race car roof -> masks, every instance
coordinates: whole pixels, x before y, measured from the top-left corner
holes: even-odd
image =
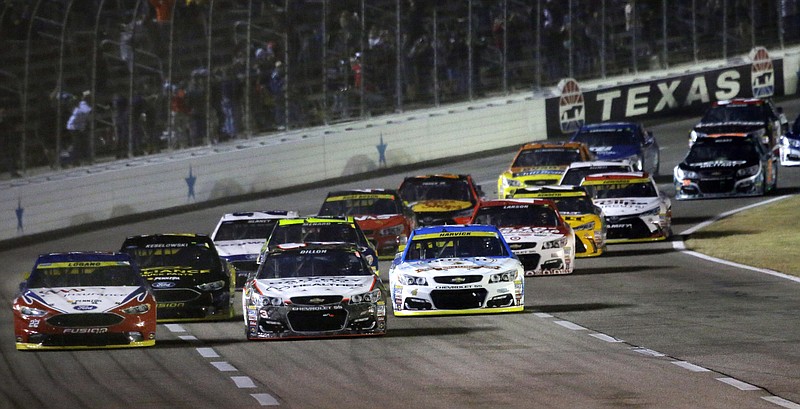
[[[767,102],[766,100],[758,98],[732,98],[734,99],[719,100],[712,103],[712,106],[739,105],[761,105]]]
[[[415,235],[431,235],[435,234],[460,233],[480,232],[501,234],[495,226],[483,225],[439,225],[437,226],[429,226],[417,228],[413,233]]]
[[[269,249],[269,254],[281,253],[305,250],[332,250],[336,251],[359,252],[360,250],[356,244],[343,242],[305,242],[301,243],[283,243]]]
[[[514,199],[521,198],[530,198],[573,197],[590,196],[583,186],[567,185],[543,185],[541,186],[530,186],[518,189],[510,193]]]
[[[266,211],[256,211],[242,212],[226,213],[221,217],[221,221],[245,220],[262,219],[273,220],[271,219],[290,218],[295,218],[299,217],[298,211],[276,210],[268,210]]]
[[[462,174],[431,174],[429,175],[423,175],[409,176],[405,178],[406,180],[411,179],[466,179],[470,176]]]
[[[325,201],[348,200],[363,198],[380,198],[393,199],[398,197],[397,191],[393,189],[375,188],[373,189],[352,189],[348,190],[332,191],[328,193]]]
[[[621,166],[627,166],[633,169],[631,163],[627,158],[622,160],[608,161],[599,160],[591,161],[584,161],[574,162],[569,165],[567,169],[585,168],[600,167],[598,168],[612,166],[616,167]]]
[[[48,253],[39,255],[36,262],[37,264],[44,263],[82,262],[106,262],[110,261],[115,262],[131,263],[131,257],[127,253],[113,252],[85,251],[78,252],[68,252]]]
[[[582,186],[593,185],[599,185],[617,183],[639,183],[652,181],[649,175],[647,172],[627,172],[623,173],[605,173],[589,175],[585,177]]]
[[[556,207],[555,203],[551,200],[543,198],[511,198],[507,199],[499,199],[487,200],[480,202],[479,207],[495,207],[519,205],[532,205],[549,206],[554,208]]]
[[[638,127],[638,124],[631,122],[624,122],[620,121],[618,122],[606,122],[586,124],[582,126],[578,132],[589,132],[605,130],[628,129],[634,129]]]
[[[299,224],[309,225],[320,224],[351,224],[355,223],[354,217],[350,216],[344,218],[338,217],[314,216],[316,217],[293,218],[279,219],[278,224],[281,226]]]
[[[546,149],[581,149],[582,145],[583,147],[587,146],[581,142],[533,142],[522,145],[519,150],[521,151],[525,150]]]
[[[214,248],[214,244],[209,235],[196,233],[165,233],[158,234],[131,236],[126,239],[123,244],[122,249],[134,247],[139,248],[157,246],[179,245],[184,246],[197,246]]]

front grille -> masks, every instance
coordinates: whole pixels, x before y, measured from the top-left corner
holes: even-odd
[[[575,243],[575,249],[576,253],[586,253],[587,251],[586,247],[583,242],[583,240],[577,237],[576,236]]]
[[[434,277],[434,282],[442,284],[454,284],[456,285],[461,284],[474,283],[482,281],[483,276],[479,275],[467,275],[463,276],[442,276]]]
[[[115,314],[107,313],[83,313],[81,314],[63,314],[52,317],[47,320],[48,324],[58,327],[105,327],[115,325],[121,323],[124,319],[123,317]]]
[[[527,242],[525,243],[509,243],[509,246],[512,251],[531,249],[537,248],[536,247],[536,243],[534,242]]]
[[[61,346],[65,347],[74,346],[96,346],[121,345],[128,345],[132,342],[125,334],[119,333],[106,333],[104,334],[56,334],[48,335],[40,341],[43,346],[56,347]]]
[[[451,310],[466,309],[481,308],[484,304],[485,299],[487,295],[487,290],[483,289],[468,289],[464,290],[433,290],[431,293],[431,298],[437,309],[453,309]]]
[[[318,296],[303,296],[293,297],[290,299],[293,304],[302,305],[322,305],[338,303],[342,301],[343,297],[339,295],[320,295]]]
[[[639,218],[628,218],[626,219],[620,219],[608,224],[607,235],[607,239],[631,239],[646,238],[651,236],[651,233],[644,221]]]
[[[700,180],[698,184],[702,193],[710,194],[723,193],[727,193],[732,192],[734,187],[735,181],[732,179],[725,179],[723,180]]]
[[[538,266],[540,259],[540,254],[524,254],[522,255],[517,255],[525,270],[534,270]]]
[[[200,293],[198,291],[190,289],[155,289],[153,292],[155,297],[158,302],[185,302],[192,301],[200,297]]]
[[[289,324],[294,331],[301,332],[326,331],[334,331],[343,329],[347,319],[347,311],[342,309],[337,310],[311,311],[290,311],[287,315]]]

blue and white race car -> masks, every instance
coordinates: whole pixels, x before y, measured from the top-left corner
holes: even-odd
[[[522,263],[515,257],[497,227],[485,225],[443,225],[418,228],[413,231],[405,248],[397,256],[391,265],[389,273],[391,297],[395,316],[440,315],[517,312],[524,310],[524,269]]]
[[[628,160],[632,164],[635,171],[645,171],[652,175],[657,175],[660,167],[660,157],[659,146],[652,132],[648,130],[640,123],[628,122],[604,122],[584,125],[571,137],[571,141],[586,143],[592,153],[596,156],[597,160],[608,161]]]
[[[800,119],[795,121],[791,131],[781,136],[779,141],[780,163],[784,166],[800,166]]]
[[[273,228],[279,219],[300,217],[296,211],[273,210],[269,211],[238,212],[224,214],[220,219],[211,236],[219,256],[225,259],[236,269],[236,288],[242,288],[247,275],[257,270],[257,259],[266,240],[271,233]]]

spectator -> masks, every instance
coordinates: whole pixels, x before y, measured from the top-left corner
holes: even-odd
[[[228,66],[222,69],[220,83],[220,103],[222,123],[221,130],[221,137],[223,140],[232,139],[236,137],[238,133],[239,109],[240,98],[239,97],[239,84],[235,75],[232,71],[232,67]]]
[[[286,129],[285,104],[285,82],[284,78],[283,65],[281,61],[277,61],[270,77],[270,90],[274,104],[274,112],[275,124],[278,130],[282,130]]]
[[[88,151],[89,141],[88,127],[90,118],[89,116],[92,110],[89,104],[89,100],[91,96],[91,92],[87,90],[82,93],[82,97],[73,110],[66,126],[71,136],[71,148],[70,163],[77,165],[83,165],[89,158],[90,151]]]
[[[156,53],[161,57],[165,57],[167,53],[167,46],[169,42],[170,27],[175,0],[149,0],[150,4],[153,8],[155,12],[156,40]]]
[[[191,112],[186,99],[186,88],[181,84],[175,86],[168,84],[165,86],[172,87],[172,95],[170,103],[170,110],[172,125],[172,134],[168,136],[169,139],[168,144],[170,148],[182,148],[190,145],[189,128],[189,116]],[[171,91],[167,87],[166,91]]]

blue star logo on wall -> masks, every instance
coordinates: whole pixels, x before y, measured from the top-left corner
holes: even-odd
[[[384,143],[383,138],[381,133],[380,138],[380,142],[376,147],[378,151],[379,156],[378,160],[379,164],[379,166],[386,166],[386,157],[385,155],[388,144]]]
[[[194,175],[193,177],[192,168],[190,164],[189,175],[185,180],[188,188],[187,199],[195,199],[195,183],[197,178]]]
[[[21,200],[22,199],[18,198],[18,206],[15,210],[16,215],[17,219],[17,231],[19,232],[23,232],[24,230],[23,217],[24,213],[24,209],[21,205]]]

